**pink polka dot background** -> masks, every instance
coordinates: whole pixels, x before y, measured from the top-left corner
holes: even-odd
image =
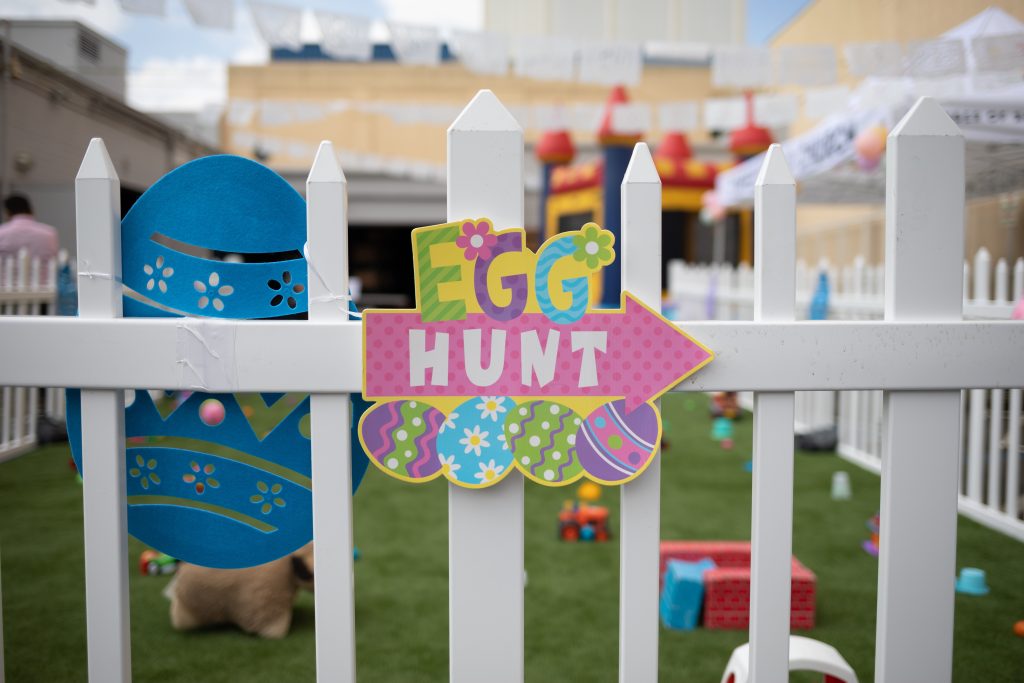
[[[512,321],[496,321],[483,314],[469,314],[465,320],[423,323],[418,313],[390,313],[367,311],[364,315],[367,372],[365,392],[368,397],[410,397],[495,395],[518,396],[628,396],[647,401],[655,392],[680,380],[709,358],[709,353],[668,322],[628,299],[625,313],[589,313],[571,325],[556,325],[541,313],[527,313]],[[445,387],[429,385],[431,374],[427,372],[428,385],[414,388],[409,385],[408,333],[410,329],[425,329],[427,349],[433,348],[437,333],[449,334],[449,384]],[[490,360],[491,330],[507,331],[504,369],[496,384],[484,387],[471,383],[465,373],[463,334],[465,329],[483,329],[481,358],[485,366]],[[539,388],[536,381],[528,388],[522,385],[520,336],[524,331],[537,330],[543,348],[550,329],[558,329],[560,336],[555,377],[548,385]],[[580,389],[578,385],[582,351],[571,351],[572,331],[608,331],[606,353],[596,352],[599,386]]]

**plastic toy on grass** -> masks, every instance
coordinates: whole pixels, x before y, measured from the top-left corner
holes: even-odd
[[[151,576],[171,574],[177,570],[179,561],[169,555],[150,549],[146,549],[140,555],[140,560],[139,564],[140,572],[144,575]]]
[[[737,392],[717,392],[712,397],[710,407],[711,416],[714,418],[724,417],[730,419],[736,419],[740,417]]]
[[[594,503],[600,499],[601,493],[601,486],[591,481],[584,481],[579,487],[577,493],[577,498],[584,503]]]
[[[731,449],[733,445],[733,436],[734,432],[733,427],[732,420],[723,416],[714,419],[712,426],[711,439],[719,442],[723,449]]]
[[[789,641],[789,671],[810,671],[824,674],[824,683],[858,683],[858,679],[852,667],[833,646],[807,637],[791,635]],[[724,683],[748,683],[750,671],[750,647],[748,642],[734,649],[721,680]]]
[[[975,596],[982,596],[987,595],[990,591],[986,581],[986,572],[982,569],[970,567],[965,567],[961,569],[960,574],[955,583],[955,588],[957,593]]]
[[[870,539],[866,540],[862,543],[862,548],[870,555],[877,557],[879,553],[879,515],[877,514],[867,521],[867,527],[871,534]]]
[[[610,539],[610,531],[608,523],[609,514],[607,507],[574,503],[570,501],[566,501],[559,515],[558,536],[561,540],[572,542],[581,541],[604,542]]]
[[[697,628],[703,607],[704,589],[704,573],[717,567],[716,563],[710,558],[705,557],[695,561],[669,560],[664,573],[662,589],[659,604],[659,612],[662,623],[666,628],[678,630],[692,630]]]

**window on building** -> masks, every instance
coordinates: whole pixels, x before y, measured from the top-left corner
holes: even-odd
[[[79,53],[80,57],[87,61],[94,63],[98,63],[100,56],[100,46],[99,41],[92,37],[83,33],[79,33]]]

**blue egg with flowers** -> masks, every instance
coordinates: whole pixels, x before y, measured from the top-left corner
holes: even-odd
[[[155,401],[147,391],[135,391],[125,410],[127,513],[128,531],[140,541],[180,560],[214,568],[239,568],[263,564],[293,552],[312,540],[311,445],[305,424],[309,411],[309,397],[263,394],[241,400],[234,395],[191,392]],[[304,200],[282,177],[258,163],[238,156],[220,155],[194,160],[166,174],[139,198],[121,222],[124,317],[201,317],[247,319],[301,318],[308,311],[305,204]],[[70,388],[67,403],[68,434],[75,462],[83,477],[88,477],[88,462],[82,461],[80,393]],[[353,493],[360,483],[368,463],[353,430],[352,457]],[[353,396],[353,426],[369,405]],[[226,261],[215,256],[236,253],[243,258]],[[214,412],[203,409],[212,402],[220,405]]]

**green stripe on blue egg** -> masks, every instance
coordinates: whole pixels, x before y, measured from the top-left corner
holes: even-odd
[[[445,418],[441,411],[421,401],[411,400],[401,400],[378,403],[364,415],[359,425],[361,439],[367,454],[384,471],[401,479],[419,481],[433,478],[441,468],[436,449],[436,441]]]
[[[503,427],[505,416],[516,407],[511,398],[503,396],[482,396],[472,398],[462,403],[449,413],[440,430],[437,440],[437,450],[442,470],[450,480],[462,486],[473,488],[482,488],[498,482],[506,476],[512,464],[512,454],[507,443]]]
[[[519,469],[530,479],[545,485],[565,485],[578,479],[584,471],[578,458],[575,443],[582,419],[574,410],[555,402],[540,399],[520,404],[506,416],[504,427],[505,435]]]

